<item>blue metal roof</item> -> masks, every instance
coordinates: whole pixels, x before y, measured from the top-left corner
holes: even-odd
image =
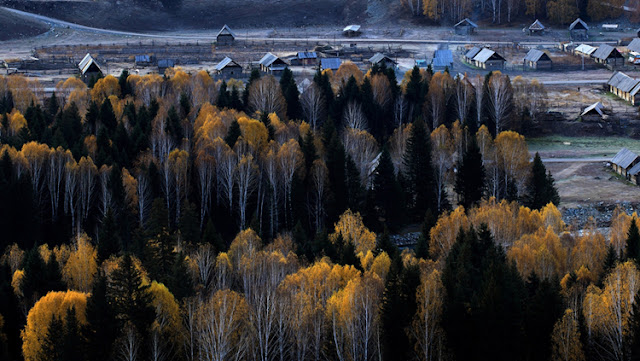
[[[324,69],[329,69],[336,70],[340,67],[341,63],[341,59],[339,58],[321,58],[321,68]]]
[[[135,57],[135,61],[136,63],[143,62],[150,62],[151,60],[149,55],[136,55]]]
[[[158,67],[161,68],[170,68],[175,66],[175,61],[170,59],[163,59],[158,61]]]
[[[317,57],[317,53],[315,52],[298,52],[297,55],[298,59],[316,59]]]
[[[439,62],[443,63],[452,64],[453,62],[453,56],[451,50],[445,49],[441,50],[436,50],[434,54],[434,63]]]

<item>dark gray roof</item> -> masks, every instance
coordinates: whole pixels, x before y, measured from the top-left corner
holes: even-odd
[[[454,25],[454,28],[460,26],[465,26],[469,25],[473,27],[473,28],[477,28],[478,27],[477,24],[476,24],[467,18],[465,18]]]
[[[217,35],[218,36],[227,34],[230,35],[234,38],[236,37],[235,33],[225,24],[222,28]]]
[[[578,18],[570,25],[569,30],[579,29],[583,29],[587,30],[589,29],[587,23],[582,20],[579,18]]]
[[[381,53],[375,53],[369,60],[369,62],[372,64],[376,64],[384,60],[387,61],[391,62],[395,64],[396,62],[392,59]]]
[[[631,42],[627,47],[629,51],[638,52],[640,52],[640,38],[634,38]]]
[[[537,19],[530,25],[529,29],[532,30],[544,30],[545,28],[543,24]]]
[[[492,59],[495,60],[505,60],[504,58],[491,49],[483,48],[473,59],[474,61],[478,61],[482,63]]]
[[[300,59],[316,59],[317,57],[317,53],[315,52],[298,52],[297,54],[297,58]]]
[[[150,62],[151,60],[151,59],[150,55],[136,55],[135,57],[135,61],[136,63],[143,62]]]
[[[286,65],[286,62],[285,62],[281,59],[275,55],[269,52],[270,53],[265,54],[261,60],[258,63],[262,65],[268,67],[275,63],[280,63]]]
[[[171,59],[162,59],[158,61],[158,67],[161,68],[170,68],[175,66],[175,61]]]
[[[241,69],[241,66],[230,58],[229,57],[225,57],[222,61],[215,66],[215,70],[220,71],[226,67],[230,66],[231,67],[240,67]]]
[[[609,59],[607,58],[611,57],[621,57],[621,56],[617,50],[617,49],[611,46],[606,44],[602,44],[597,50],[593,52],[592,57],[603,60]]]
[[[472,59],[483,49],[479,47],[474,47],[467,51],[467,53],[465,55],[466,58]]]
[[[623,148],[612,158],[611,163],[615,164],[625,169],[629,167],[638,157],[638,155],[626,148]]]
[[[639,162],[631,168],[628,172],[628,174],[633,175],[638,175],[640,172],[640,162]]]
[[[439,49],[441,50],[436,50],[434,54],[434,62],[436,59],[440,59],[440,61],[448,63],[453,63],[453,56],[451,50],[445,49]]]
[[[549,56],[544,52],[537,49],[531,49],[527,54],[524,59],[526,61],[537,62],[540,60],[551,60]]]
[[[341,59],[339,58],[321,58],[320,63],[321,61],[321,69],[329,69],[336,70],[340,67],[341,63]]]

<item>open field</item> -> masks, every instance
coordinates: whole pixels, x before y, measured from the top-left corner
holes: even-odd
[[[577,158],[602,157],[613,157],[622,147],[626,147],[635,152],[640,152],[640,140],[633,139],[625,137],[616,137],[612,136],[602,137],[577,137],[555,136],[550,136],[539,138],[531,138],[527,139],[529,150],[532,154],[538,152],[544,158],[564,158],[568,157]],[[640,193],[640,188],[637,189]]]

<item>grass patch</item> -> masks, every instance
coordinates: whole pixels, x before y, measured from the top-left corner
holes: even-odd
[[[531,138],[527,138],[528,147],[531,152],[564,151],[575,151],[581,157],[591,157],[614,156],[623,146],[633,151],[640,151],[640,140],[622,137],[579,137],[557,136],[545,136],[547,137]]]

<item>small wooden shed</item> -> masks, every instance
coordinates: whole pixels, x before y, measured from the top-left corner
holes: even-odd
[[[333,71],[337,71],[342,63],[340,58],[321,58],[320,61],[320,68],[321,72],[323,70],[330,69]]]
[[[317,65],[318,60],[318,56],[316,52],[310,52],[304,51],[306,52],[298,52],[295,57],[294,56],[291,60],[291,65],[313,66]]]
[[[347,26],[343,29],[343,35],[347,37],[355,37],[360,35],[361,33],[360,28],[361,30],[361,26],[359,25],[352,24]]]
[[[275,75],[280,74],[283,70],[289,66],[284,60],[269,52],[269,53],[265,54],[259,62],[260,67],[261,71],[265,73],[269,73]]]
[[[229,79],[231,78],[238,77],[242,74],[242,70],[243,70],[241,65],[234,61],[229,57],[225,57],[222,61],[215,66],[215,73],[221,77],[225,79]]]
[[[103,76],[103,73],[100,67],[91,55],[88,52],[84,57],[78,64],[78,66],[83,82],[87,83],[94,81]]]
[[[589,31],[588,25],[584,21],[579,18],[577,18],[569,27],[570,35],[571,39],[578,40],[584,40],[588,39],[588,29]]]
[[[624,65],[624,58],[620,52],[616,48],[606,44],[602,44],[597,50],[593,52],[592,56],[598,64],[599,63],[609,65],[613,67]]]
[[[236,36],[234,32],[225,24],[222,28],[217,35],[216,40],[216,45],[231,45],[234,43]]]
[[[543,69],[547,70],[552,68],[552,61],[548,54],[540,50],[536,49],[531,49],[524,58],[523,65],[536,70]]]
[[[470,35],[475,33],[478,27],[477,24],[476,24],[469,19],[465,18],[454,25],[454,30],[455,34],[460,35]]]
[[[630,181],[630,170],[636,165],[640,162],[640,157],[635,153],[626,148],[622,148],[611,160],[612,167],[615,172],[623,176]]]
[[[163,75],[165,73],[166,69],[175,67],[176,62],[172,59],[162,59],[158,60],[158,70],[159,74]]]
[[[477,67],[488,70],[492,70],[503,69],[506,61],[503,57],[494,51],[488,48],[484,48],[477,53],[473,59],[473,64]]]
[[[529,35],[539,35],[543,34],[546,28],[545,27],[537,18],[529,27],[528,30]]]
[[[372,66],[376,64],[381,66],[384,64],[385,67],[395,69],[396,65],[397,67],[397,62],[392,59],[389,57],[381,53],[375,53],[369,60],[369,62]]]

